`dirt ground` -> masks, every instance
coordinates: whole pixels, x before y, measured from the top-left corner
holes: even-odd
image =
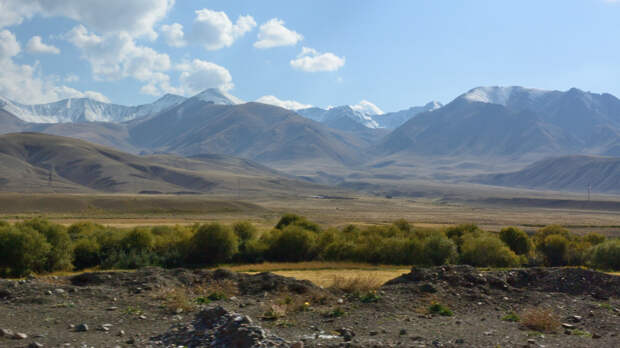
[[[323,288],[312,283],[269,273],[250,274],[222,271],[147,268],[135,272],[102,272],[60,277],[50,276],[21,280],[0,280],[0,347],[286,347],[409,347],[618,347],[620,341],[620,277],[581,269],[565,268],[499,270],[483,272],[467,266],[445,266],[425,269],[416,269],[388,282],[376,290],[360,288],[357,293],[335,288]],[[549,315],[542,321],[548,328],[532,326],[537,321],[529,317],[542,310]]]

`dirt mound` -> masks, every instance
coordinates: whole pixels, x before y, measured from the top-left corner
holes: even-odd
[[[280,337],[272,335],[261,327],[254,324],[248,316],[228,311],[220,306],[204,310],[197,314],[194,321],[188,325],[179,325],[174,327],[168,332],[154,339],[158,343],[162,343],[168,346],[209,347],[236,348],[269,347],[289,347],[292,345]]]
[[[300,294],[312,293],[328,295],[327,291],[306,280],[299,280],[270,273],[248,274],[234,272],[223,269],[218,269],[213,271],[205,270],[174,269],[168,270],[155,267],[149,267],[133,272],[106,272],[84,273],[70,278],[72,284],[78,286],[98,286],[125,287],[132,288],[138,291],[177,286],[189,286],[221,281],[228,281],[235,285],[241,295],[254,295],[266,293],[289,292]]]
[[[480,271],[473,267],[465,265],[449,265],[440,267],[422,268],[413,268],[411,272],[389,281],[384,286],[415,283],[423,291],[432,292],[435,285],[443,285],[451,287],[472,288],[481,287],[505,290],[527,289],[548,292],[557,292],[575,295],[591,295],[596,298],[605,299],[612,297],[620,298],[620,277],[614,276],[599,272],[577,268],[534,268],[496,271]]]

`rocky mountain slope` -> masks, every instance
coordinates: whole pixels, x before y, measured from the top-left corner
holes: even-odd
[[[579,192],[586,192],[589,188],[593,192],[620,193],[620,157],[581,156],[574,155],[547,159],[539,161],[522,170],[510,173],[493,174],[477,176],[473,181],[491,185],[518,187]]]
[[[87,192],[91,191],[139,193],[167,193],[190,192],[196,193],[215,192],[226,193],[237,192],[240,180],[246,189],[260,188],[266,191],[289,190],[291,185],[302,187],[311,186],[268,168],[246,160],[230,158],[226,156],[201,156],[186,158],[170,155],[161,155],[142,157],[125,153],[109,148],[70,138],[34,133],[17,133],[0,136],[0,190],[18,192]]]

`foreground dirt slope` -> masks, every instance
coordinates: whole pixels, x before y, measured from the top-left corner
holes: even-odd
[[[324,289],[307,282],[265,273],[250,275],[225,271],[143,269],[136,272],[87,273],[72,277],[47,277],[23,280],[0,280],[0,347],[179,347],[302,347],[398,347],[620,347],[620,277],[579,269],[524,269],[483,272],[467,266],[445,266],[425,269],[416,269],[387,283],[376,291],[354,296],[335,290]],[[512,311],[518,314],[529,308],[548,308],[562,325],[552,332],[541,334],[524,327],[524,323],[501,320]],[[439,303],[453,311],[453,317],[429,313],[429,305]]]

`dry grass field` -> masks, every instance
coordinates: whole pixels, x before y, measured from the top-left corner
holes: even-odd
[[[418,198],[398,197],[390,199],[384,197],[351,193],[345,196],[327,199],[314,197],[306,193],[286,196],[266,195],[254,198],[220,195],[203,195],[179,196],[169,195],[51,194],[34,194],[0,193],[0,219],[12,221],[38,216],[43,216],[58,223],[67,224],[87,220],[119,227],[131,227],[139,225],[161,225],[188,224],[220,221],[225,223],[247,219],[264,229],[272,227],[282,214],[289,212],[300,214],[324,226],[342,227],[348,224],[386,224],[402,218],[419,227],[441,227],[462,223],[475,223],[487,230],[497,231],[503,227],[512,225],[520,227],[527,231],[533,231],[545,225],[556,224],[564,225],[576,233],[598,232],[607,235],[620,235],[620,210],[613,209],[613,204],[620,203],[620,197],[610,196],[596,197],[597,201],[612,203],[611,208],[599,209],[586,207],[576,208],[564,202],[583,203],[576,195],[559,195],[533,196],[537,199],[530,205],[509,205],[509,197],[527,197],[526,192],[501,193],[493,195],[489,192],[476,190],[478,196],[459,194],[451,199],[443,197],[424,197]],[[489,197],[504,199],[508,201],[488,203]]]

